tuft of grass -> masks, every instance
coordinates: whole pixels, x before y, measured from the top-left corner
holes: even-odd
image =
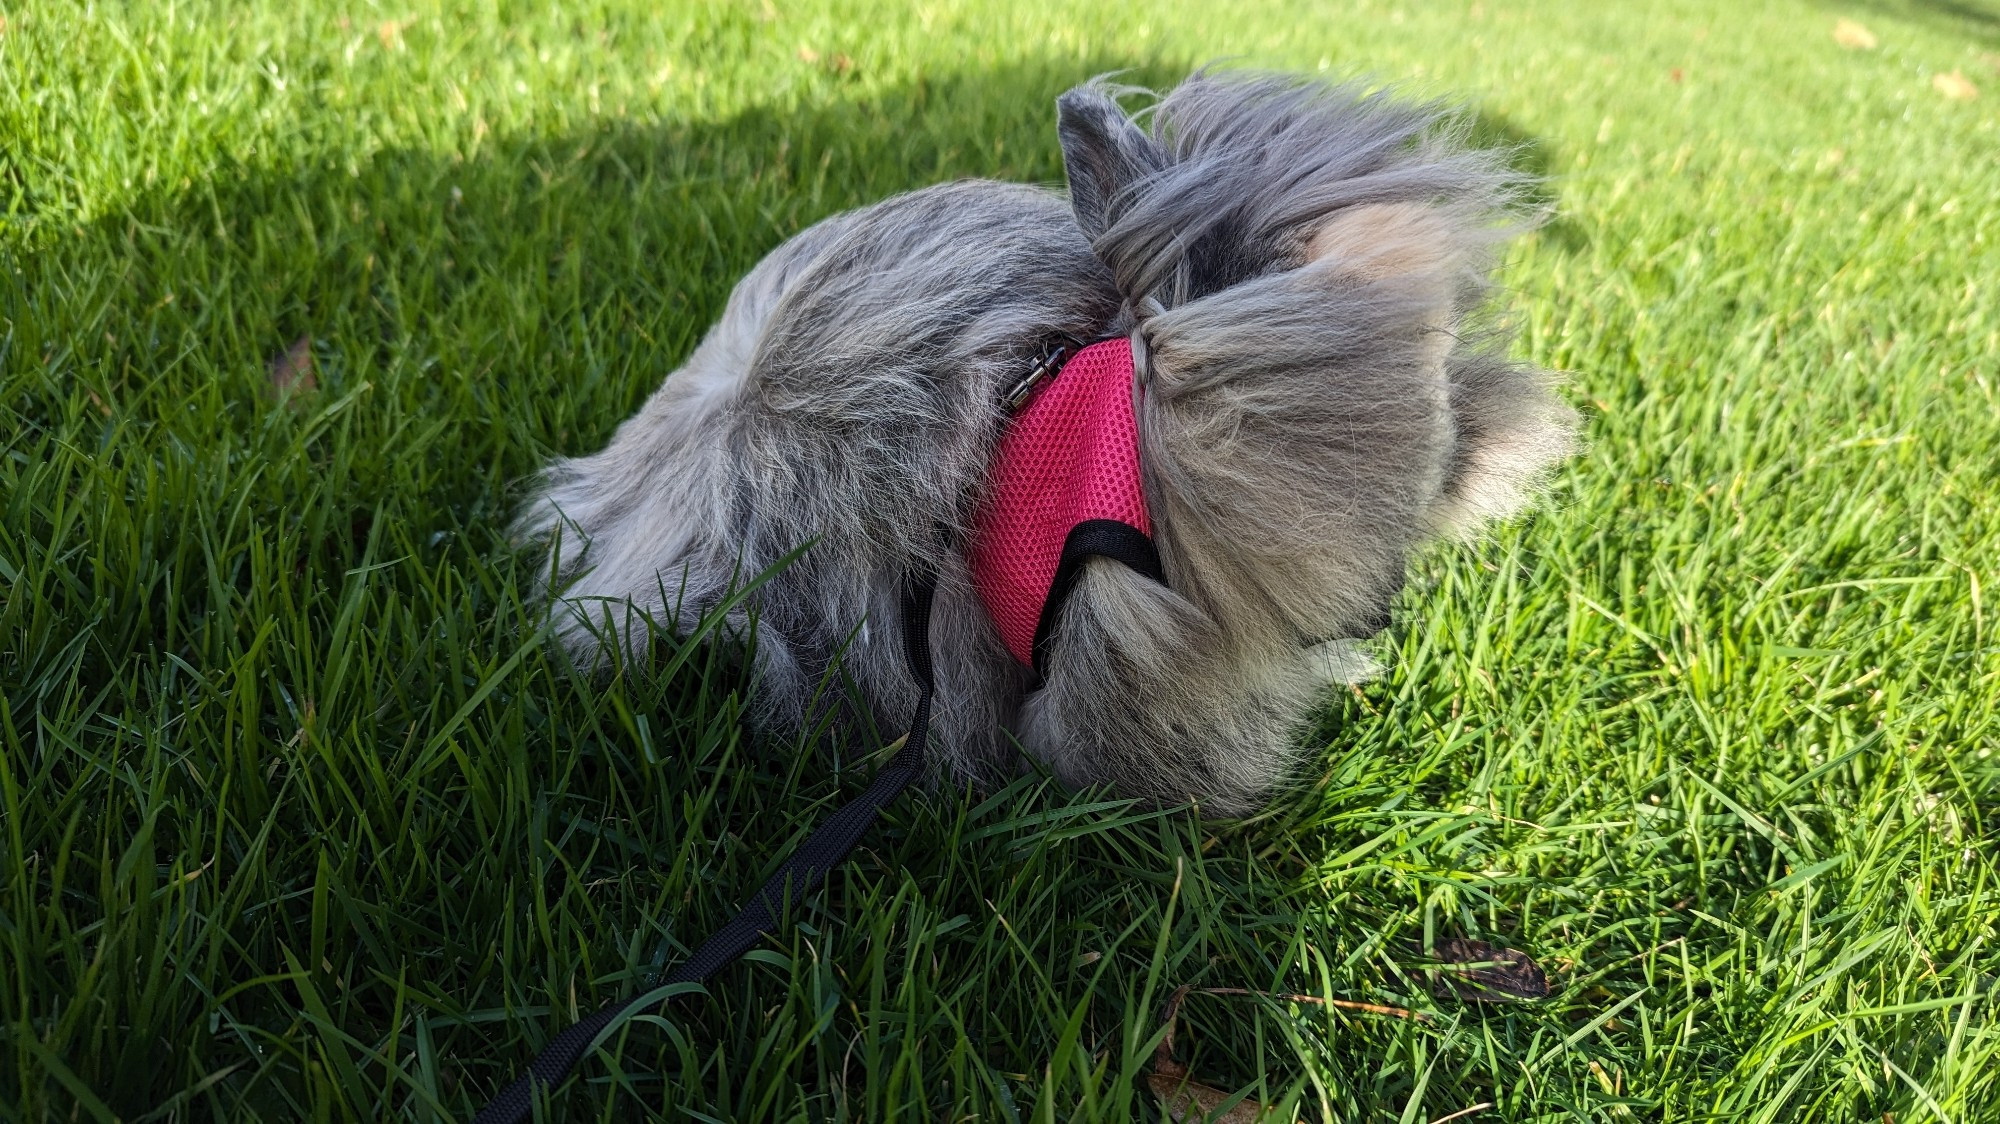
[[[1425,1022],[1280,1001],[1189,999],[1175,1041],[1192,1076],[1302,1119],[1426,1121],[1488,1103],[1485,1119],[1999,1120],[2000,519],[2000,118],[2000,13],[1983,3],[1566,4],[1096,5],[970,1],[888,13],[850,0],[99,4],[45,0],[9,9],[0,32],[0,1102],[9,1120],[463,1120],[561,1026],[647,982],[726,916],[812,824],[867,781],[880,747],[758,744],[741,726],[748,685],[729,646],[662,645],[654,666],[583,679],[540,642],[525,596],[536,564],[504,539],[515,483],[551,453],[593,449],[691,347],[742,270],[819,216],[957,175],[1058,182],[1052,97],[1105,70],[1161,85],[1207,59],[1372,76],[1470,101],[1476,125],[1549,173],[1561,218],[1518,249],[1506,270],[1528,357],[1572,372],[1592,445],[1534,519],[1424,560],[1385,642],[1386,676],[1329,704],[1301,787],[1251,822],[1211,824],[1025,778],[1005,790],[905,800],[783,936],[659,1019],[634,1023],[561,1094],[568,1120],[1158,1120],[1146,1083],[1166,996],[1186,984],[1365,1001],[1426,1012]],[[1424,950],[1445,935],[1525,949],[1551,971],[1546,1004],[1471,1006],[1424,986]],[[1930,79],[1954,71],[1983,92],[1947,100]],[[1836,18],[1865,24],[1874,49],[1836,43]]]

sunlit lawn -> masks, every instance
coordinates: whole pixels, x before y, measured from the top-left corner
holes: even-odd
[[[741,271],[818,216],[953,176],[1059,181],[1052,98],[1104,70],[1159,85],[1208,60],[1367,76],[1466,101],[1482,134],[1547,174],[1560,218],[1521,246],[1504,271],[1525,357],[1570,371],[1591,444],[1535,515],[1480,545],[1426,556],[1382,645],[1387,675],[1329,703],[1309,777],[1259,821],[1208,824],[1042,783],[906,800],[785,937],[593,1059],[559,1099],[569,1119],[1051,1121],[1159,1118],[1147,1083],[1167,995],[1186,984],[1403,1007],[1428,1021],[1276,999],[1189,995],[1174,1050],[1196,1079],[1304,1119],[1428,1121],[1486,1103],[1478,1119],[2000,1121],[2000,756],[2000,8],[1964,3],[1138,5],[753,3],[25,3],[0,11],[0,1119],[461,1120],[577,1014],[636,991],[732,910],[805,830],[870,776],[879,747],[764,744],[740,726],[746,685],[725,647],[664,673],[578,679],[534,635],[532,569],[503,534],[519,481],[550,453],[594,450],[690,348]],[[1484,1006],[1432,991],[1419,966],[1446,935],[1523,949],[1551,973],[1546,1003]]]

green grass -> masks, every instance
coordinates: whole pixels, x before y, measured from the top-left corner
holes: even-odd
[[[1486,1102],[1483,1119],[2000,1121],[2000,127],[2000,10],[1968,1],[1617,6],[1549,0],[1319,5],[933,4],[894,14],[848,0],[713,2],[92,4],[7,4],[0,68],[0,1119],[460,1120],[578,1013],[633,992],[731,911],[808,827],[867,780],[878,747],[760,745],[739,724],[747,686],[726,651],[689,648],[678,671],[580,681],[534,638],[530,571],[501,533],[520,479],[551,453],[593,450],[689,349],[741,271],[818,216],[955,175],[1057,181],[1051,98],[1074,80],[1115,68],[1158,84],[1207,59],[1368,74],[1464,99],[1549,175],[1563,216],[1508,260],[1524,356],[1571,372],[1591,444],[1533,519],[1423,561],[1383,646],[1390,672],[1328,708],[1308,785],[1250,824],[1203,824],[1037,783],[902,802],[787,935],[593,1060],[561,1099],[568,1119],[1017,1121],[1158,1119],[1144,1082],[1165,996],[1182,984],[1297,992],[1421,1009],[1428,1024],[1249,998],[1190,997],[1175,1042],[1196,1076],[1306,1119],[1427,1121]],[[1552,971],[1547,1003],[1493,1008],[1432,996],[1412,967],[1446,934],[1524,948]],[[309,334],[318,387],[274,401],[267,366]],[[1847,51],[1831,35],[1838,16],[1865,22],[1881,45]],[[1930,81],[1956,69],[1984,95],[1950,101]]]

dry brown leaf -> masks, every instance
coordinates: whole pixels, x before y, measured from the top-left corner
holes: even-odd
[[[1878,46],[1877,37],[1866,27],[1853,19],[1841,18],[1836,21],[1833,34],[1836,43],[1845,48],[1852,49],[1871,50]]]
[[[1170,1120],[1184,1124],[1254,1124],[1262,1119],[1268,1109],[1261,1102],[1247,1098],[1218,1115],[1216,1111],[1234,1095],[1188,1079],[1184,1072],[1179,1074],[1162,1073],[1157,1070],[1147,1075],[1147,1084],[1161,1101]]]
[[[1181,985],[1170,997],[1162,1016],[1166,1031],[1161,1043],[1156,1049],[1153,1064],[1154,1072],[1171,1072],[1184,1073],[1184,1069],[1172,1058],[1178,1010],[1193,985]]]
[[[1263,1119],[1270,1109],[1264,1103],[1247,1097],[1225,1111],[1218,1111],[1236,1095],[1193,1080],[1186,1066],[1173,1058],[1178,1011],[1187,996],[1194,990],[1191,985],[1184,985],[1171,994],[1161,1017],[1166,1029],[1146,1077],[1147,1085],[1160,1100],[1169,1119],[1180,1124],[1250,1124]],[[1200,993],[1219,996],[1258,996],[1296,1002],[1325,1005],[1355,1011],[1429,1022],[1427,1014],[1398,1007],[1288,993],[1276,993],[1237,988],[1202,988]],[[1479,1105],[1475,1110],[1491,1106]]]
[[[311,336],[302,334],[283,354],[269,364],[269,384],[273,392],[281,398],[294,393],[310,393],[316,389],[315,367],[311,349]]]
[[[1524,953],[1465,938],[1443,938],[1436,943],[1435,955],[1441,963],[1432,970],[1434,990],[1441,994],[1454,994],[1461,999],[1476,1002],[1501,1002],[1544,999],[1549,993],[1547,978],[1542,968]]]
[[[1948,73],[1942,73],[1934,75],[1931,82],[1932,88],[1947,99],[1955,101],[1968,101],[1978,97],[1979,90],[1961,71],[1955,70]]]
[[[801,45],[797,50],[796,55],[802,62],[819,65],[825,70],[831,73],[844,76],[852,70],[854,65],[853,60],[844,53],[835,53],[826,57],[819,51],[807,45]]]
[[[1146,1078],[1147,1084],[1161,1101],[1170,1119],[1180,1124],[1203,1122],[1210,1124],[1254,1124],[1266,1113],[1266,1106],[1248,1097],[1219,1116],[1212,1114],[1233,1095],[1192,1080],[1185,1066],[1172,1058],[1177,1017],[1180,1006],[1191,990],[1191,985],[1183,985],[1171,995],[1162,1016],[1166,1032],[1154,1055],[1151,1069]]]

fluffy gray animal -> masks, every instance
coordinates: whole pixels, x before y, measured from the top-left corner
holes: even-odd
[[[758,724],[778,733],[824,718],[816,691],[839,660],[866,719],[896,731],[917,701],[901,657],[900,589],[912,571],[938,574],[932,641],[938,679],[931,738],[938,775],[989,783],[1020,772],[1025,752],[1064,780],[1233,815],[1253,809],[1295,762],[1297,729],[1331,683],[1367,673],[1357,640],[1383,629],[1413,547],[1513,512],[1573,445],[1574,419],[1545,372],[1504,358],[1504,339],[1482,315],[1495,246],[1536,220],[1506,153],[1469,147],[1456,114],[1344,85],[1204,71],[1131,117],[1116,100],[1138,92],[1092,82],[1057,100],[1069,197],[1031,186],[974,180],[925,188],[822,221],[776,249],[741,281],[706,339],[600,453],[552,463],[520,518],[520,533],[554,551],[552,600],[566,645],[589,665],[612,643],[643,653],[651,628],[688,629],[743,582],[807,543],[811,546],[731,614],[755,635]],[[1135,339],[1143,480],[1166,584],[1105,559],[1087,562],[1054,631],[1042,682],[1010,656],[970,583],[963,548],[1007,413],[1001,399],[1055,337]]]

